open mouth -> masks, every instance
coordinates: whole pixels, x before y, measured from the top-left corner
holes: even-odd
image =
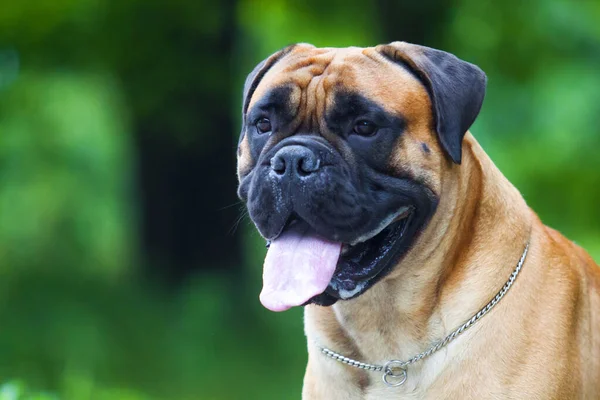
[[[335,298],[346,299],[354,297],[367,287],[370,281],[377,276],[384,270],[392,266],[397,261],[394,256],[398,251],[411,220],[412,215],[412,209],[408,209],[393,222],[372,238],[355,245],[344,244],[333,276],[325,293]]]
[[[409,246],[414,232],[413,225],[414,207],[405,207],[389,219],[393,221],[379,231],[367,236],[365,240],[353,244],[330,241],[320,236],[309,224],[295,216],[290,219],[280,235],[271,244],[265,260],[263,275],[263,290],[260,297],[264,306],[274,311],[282,311],[294,306],[313,303],[325,306],[331,305],[340,299],[345,300],[358,296],[389,272]]]

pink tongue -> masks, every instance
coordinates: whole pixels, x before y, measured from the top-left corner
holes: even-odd
[[[285,231],[275,240],[271,243],[265,260],[263,274],[263,287],[260,297],[261,304],[271,311],[284,311],[292,307],[301,305],[313,297],[325,291],[334,273],[341,249],[341,243],[331,242],[317,237],[306,224],[296,223]]]

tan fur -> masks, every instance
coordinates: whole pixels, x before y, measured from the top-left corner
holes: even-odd
[[[252,162],[250,152],[250,147],[248,137],[246,134],[238,147],[238,153],[237,151],[238,159],[238,164],[237,168],[238,172],[238,179],[247,173],[252,167]]]
[[[408,72],[386,60],[373,49],[318,49],[304,45],[295,49],[267,73],[253,96],[253,102],[273,86],[293,82],[298,86],[294,98],[298,108],[296,127],[309,123],[318,124],[321,134],[344,151],[343,145],[323,126],[322,115],[333,100],[333,88],[341,86],[358,91],[392,112],[401,113],[407,120],[407,130],[398,141],[391,164],[394,170],[424,182],[439,196],[440,202],[432,219],[409,251],[391,273],[356,299],[338,302],[331,307],[307,306],[305,310],[305,329],[308,342],[309,360],[304,381],[303,399],[600,399],[600,269],[583,250],[543,224],[517,191],[495,166],[469,132],[464,139],[462,165],[455,165],[443,154],[433,129],[431,103],[424,87]],[[529,240],[530,250],[521,273],[512,288],[496,308],[443,350],[409,367],[407,383],[397,389],[382,385],[380,373],[366,372],[329,359],[319,353],[316,343],[363,362],[381,364],[392,359],[405,360],[423,351],[468,319],[493,297],[509,277]],[[243,170],[252,164],[245,149],[239,160]],[[423,151],[423,143],[432,151]]]

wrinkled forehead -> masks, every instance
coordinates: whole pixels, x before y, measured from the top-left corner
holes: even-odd
[[[390,61],[373,48],[315,48],[309,45],[298,45],[266,73],[253,94],[249,104],[249,110],[264,97],[276,89],[284,87],[289,89],[289,101],[299,107],[302,102],[309,108],[321,106],[326,107],[335,102],[336,95],[349,93],[358,94],[378,104],[391,113],[401,114],[405,117],[430,113],[431,105],[426,89],[416,77],[407,69]]]

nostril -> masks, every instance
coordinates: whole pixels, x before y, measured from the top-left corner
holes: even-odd
[[[313,157],[302,157],[298,163],[298,173],[302,176],[306,176],[318,170],[320,166],[320,159]]]
[[[321,162],[318,156],[310,149],[304,146],[296,145],[290,145],[279,149],[270,161],[270,165],[272,173],[277,175],[279,180],[285,177],[306,177],[316,172],[321,166]]]
[[[285,173],[286,166],[285,161],[282,157],[276,156],[271,159],[270,165],[271,163],[271,169],[275,172],[280,175]]]

